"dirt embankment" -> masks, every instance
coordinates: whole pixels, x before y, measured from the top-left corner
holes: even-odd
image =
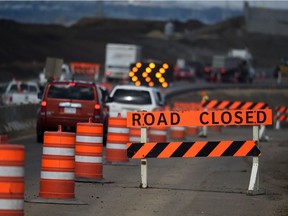
[[[1,42],[0,59],[0,81],[8,80],[14,77],[19,79],[35,77],[42,68],[47,57],[53,57],[62,58],[66,62],[76,61],[93,62],[99,63],[103,66],[105,59],[105,47],[107,43],[129,43],[141,45],[143,48],[143,59],[154,59],[176,63],[177,58],[184,58],[187,62],[191,61],[210,62],[213,55],[226,53],[230,48],[249,48],[255,60],[255,67],[263,67],[272,68],[278,63],[279,59],[287,54],[288,37],[260,35],[262,34],[250,34],[246,32],[243,16],[212,25],[206,25],[194,20],[185,23],[175,22],[175,29],[173,37],[168,37],[164,34],[165,22],[159,21],[122,20],[118,19],[85,19],[81,20],[76,24],[70,27],[66,27],[58,25],[22,24],[11,21],[0,20],[0,38]]]

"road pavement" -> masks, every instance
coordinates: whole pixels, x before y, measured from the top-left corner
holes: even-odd
[[[288,168],[288,144],[287,128],[276,130],[271,127],[267,128],[268,142],[260,142],[262,154],[260,160],[262,181],[261,185],[266,191],[265,195],[250,196],[246,195],[250,178],[252,163],[252,157],[190,158],[148,159],[148,189],[139,188],[140,182],[140,160],[134,159],[124,165],[109,165],[104,163],[103,168],[104,178],[112,182],[104,184],[94,183],[75,183],[75,194],[78,200],[88,205],[64,205],[31,203],[30,201],[38,197],[39,193],[39,183],[41,163],[42,145],[35,142],[35,137],[31,136],[13,140],[13,143],[25,145],[26,151],[25,180],[25,204],[24,208],[26,216],[78,216],[111,215],[140,216],[144,215],[159,216],[191,215],[220,216],[226,215],[241,216],[266,216],[283,216],[288,214],[288,176],[287,172]],[[208,131],[208,138],[200,138],[196,135],[185,138],[190,141],[207,140],[211,141],[228,140],[241,140],[252,139],[252,127],[223,127],[221,132]]]

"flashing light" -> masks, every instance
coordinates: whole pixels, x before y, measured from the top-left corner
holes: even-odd
[[[69,86],[75,86],[76,85],[75,82],[69,82]]]
[[[137,67],[133,67],[132,71],[135,72],[139,71],[138,70],[138,68]]]
[[[152,71],[152,69],[148,67],[144,70],[148,73],[151,73]]]
[[[160,84],[161,83],[165,82],[165,78],[161,77],[159,79]]]
[[[158,71],[155,75],[156,78],[161,78],[162,76],[163,75],[159,72]]]
[[[137,76],[133,76],[132,79],[133,83],[134,82],[138,80],[138,77]]]
[[[147,82],[147,83],[151,81],[151,78],[150,77],[146,77],[145,81]]]
[[[165,63],[161,66],[165,69],[168,69],[169,67],[170,66],[166,63]]]
[[[143,78],[145,78],[149,75],[148,74],[147,72],[143,72],[142,75]]]
[[[142,63],[138,62],[137,61],[136,66],[137,68],[141,68],[142,67]]]
[[[159,71],[159,72],[163,74],[167,71],[163,68],[160,68]]]
[[[136,87],[137,86],[140,86],[141,84],[141,82],[139,80],[135,82]]]
[[[154,64],[153,62],[149,64],[149,67],[152,69],[154,69],[156,65],[155,66],[155,62]]]
[[[163,88],[167,88],[168,87],[168,83],[167,82],[163,82],[162,85]]]
[[[155,86],[154,85],[154,81],[153,83],[152,81],[147,84],[151,87]]]
[[[134,72],[130,71],[129,73],[129,77],[132,77],[136,74]]]

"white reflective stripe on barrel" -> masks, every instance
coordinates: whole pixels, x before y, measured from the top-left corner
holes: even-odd
[[[75,151],[74,148],[64,148],[48,147],[43,147],[43,155],[56,155],[69,156],[73,156],[75,155]]]
[[[127,149],[126,144],[115,144],[107,143],[106,145],[106,149],[124,149],[122,150]]]
[[[180,131],[184,131],[185,129],[185,127],[181,127],[180,126],[176,127],[170,127],[171,130]]]
[[[41,171],[41,179],[55,179],[70,180],[74,180],[75,174],[74,172],[57,172],[45,171]]]
[[[77,135],[76,138],[76,142],[80,142],[91,143],[102,143],[103,139],[103,137],[86,136],[81,136]]]
[[[23,177],[24,175],[24,167],[8,166],[0,166],[0,177]]]
[[[129,141],[132,142],[141,142],[141,137],[129,137]]]
[[[120,128],[112,127],[108,127],[108,133],[120,133],[129,134],[129,129],[127,128]]]
[[[165,135],[168,133],[166,131],[160,130],[150,130],[150,134],[153,135]]]
[[[81,162],[94,163],[102,163],[102,157],[86,156],[80,156],[76,155],[75,157],[75,161],[77,162]]]
[[[12,199],[0,199],[0,209],[3,210],[23,210],[24,206],[24,200]]]

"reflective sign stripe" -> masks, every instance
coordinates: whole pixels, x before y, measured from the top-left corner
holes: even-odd
[[[114,144],[108,143],[107,142],[106,149],[124,149],[122,150],[126,149],[126,144]]]
[[[76,162],[80,162],[95,163],[102,163],[102,157],[85,156],[75,156],[75,160]]]
[[[122,128],[108,127],[108,133],[129,133],[129,129],[127,128]]]
[[[3,210],[22,210],[24,207],[24,202],[23,200],[5,199],[0,199],[0,209]]]
[[[70,156],[74,156],[75,154],[75,150],[71,148],[61,148],[47,147],[43,147],[43,155],[57,155]]]
[[[81,136],[77,135],[76,138],[76,142],[80,142],[93,143],[102,143],[103,139],[103,137],[99,137],[87,136]]]
[[[24,169],[23,167],[19,167],[5,166],[0,166],[0,177],[23,177],[24,175]]]
[[[55,172],[45,171],[41,171],[41,179],[55,179],[70,180],[74,180],[75,175],[74,172]]]

